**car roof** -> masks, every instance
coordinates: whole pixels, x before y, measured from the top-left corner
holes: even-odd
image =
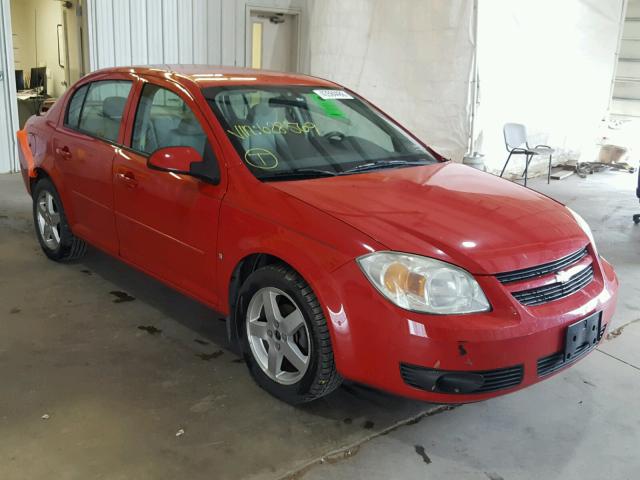
[[[166,78],[167,74],[177,77],[187,78],[197,84],[202,88],[217,86],[242,85],[306,85],[315,86],[338,87],[340,86],[330,81],[306,75],[274,71],[222,66],[198,65],[146,65],[142,66],[112,67],[99,70],[94,74],[117,73],[133,73],[141,75],[162,77]]]

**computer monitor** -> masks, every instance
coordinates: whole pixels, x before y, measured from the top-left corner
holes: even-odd
[[[18,91],[23,90],[25,89],[24,78],[24,71],[22,70],[15,70],[16,90]]]
[[[35,68],[31,68],[31,74],[29,88],[34,89],[39,87],[43,87],[42,88],[41,94],[46,94],[47,81],[46,74],[46,67],[39,67]]]

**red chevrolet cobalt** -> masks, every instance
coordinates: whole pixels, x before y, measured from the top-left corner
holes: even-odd
[[[347,379],[413,398],[446,404],[478,401],[526,387],[552,375],[594,350],[612,320],[618,283],[611,265],[598,255],[588,224],[574,211],[534,191],[471,168],[447,161],[376,107],[345,87],[312,77],[226,68],[169,66],[107,69],[91,74],[74,85],[45,115],[31,118],[18,136],[23,177],[32,198],[36,233],[44,253],[56,262],[80,258],[89,243],[226,315],[230,342],[241,349],[251,374],[260,386],[287,403],[306,402],[327,394]]]

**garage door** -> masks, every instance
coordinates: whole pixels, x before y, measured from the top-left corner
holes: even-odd
[[[640,117],[640,0],[629,0],[628,4],[617,69],[611,107],[611,115],[627,117]]]

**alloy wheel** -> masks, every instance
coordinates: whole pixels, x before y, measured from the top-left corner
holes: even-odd
[[[54,197],[49,191],[44,190],[38,195],[37,206],[37,221],[40,234],[43,241],[47,248],[51,250],[56,250],[60,243],[60,214]]]
[[[264,373],[270,378],[280,384],[291,385],[301,380],[309,367],[311,351],[310,335],[302,311],[291,297],[281,290],[274,287],[267,287],[258,290],[250,300],[246,317],[246,331],[249,345],[254,358]]]

